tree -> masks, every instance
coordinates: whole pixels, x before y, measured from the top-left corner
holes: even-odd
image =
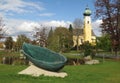
[[[5,49],[11,50],[13,47],[13,42],[14,42],[12,38],[13,37],[7,37],[5,41]]]
[[[68,47],[71,48],[73,47],[73,28],[71,24],[69,26],[69,43]]]
[[[94,58],[95,54],[93,50],[93,46],[88,42],[90,41],[87,41],[82,44],[82,48],[84,51],[84,55],[85,57],[88,56],[92,56],[90,57]]]
[[[48,34],[47,41],[47,47],[52,50],[53,50],[53,46],[54,34],[52,27],[51,28]]]
[[[37,45],[37,44],[36,40],[32,40],[31,43],[31,44],[36,45]]]
[[[75,28],[75,33],[77,37],[76,43],[77,41],[77,52],[79,49],[78,43],[79,37],[79,30],[77,29],[82,29],[83,23],[83,21],[81,19],[77,18],[76,18],[73,23],[73,27]]]
[[[73,23],[73,27],[76,28],[82,28],[83,24],[83,22],[80,18],[76,18]]]
[[[73,31],[73,28],[71,24],[69,26],[69,30],[72,34]]]
[[[116,57],[117,55],[117,51],[119,50],[120,44],[120,1],[118,0],[96,0],[95,4],[96,10],[96,17],[101,18],[103,22],[101,26],[103,32],[109,34],[110,36],[111,44],[113,49],[114,49]]]
[[[4,30],[5,27],[5,23],[4,25],[3,20],[1,16],[0,18],[0,39],[3,38],[4,38],[5,34],[5,28]]]
[[[35,27],[35,33],[34,37],[35,37],[37,42],[38,42],[40,46],[45,47],[47,46],[47,39],[46,28],[44,27],[40,27],[42,28],[38,27],[40,28]]]
[[[68,45],[69,46],[70,37],[70,33],[68,29],[64,27],[57,27],[54,32],[53,38],[52,42],[55,42],[51,44],[55,44],[53,46],[55,49],[55,51],[60,52],[64,52],[68,50],[69,49]]]
[[[56,34],[55,36],[53,32],[53,35],[50,40],[51,40],[48,44],[47,48],[48,48],[56,52],[60,52],[59,43],[58,36]]]
[[[29,43],[30,43],[30,39],[25,36],[27,35],[22,34],[20,35],[18,35],[17,40],[14,46],[14,48],[17,52],[18,51],[23,48],[22,47],[22,46],[24,42]]]
[[[106,34],[102,35],[102,36],[97,38],[96,48],[97,47],[99,49],[101,49],[107,51],[111,51],[111,45],[110,36],[107,34]]]

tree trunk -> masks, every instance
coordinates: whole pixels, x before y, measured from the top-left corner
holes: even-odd
[[[77,51],[79,51],[78,40],[79,37],[77,35]]]
[[[115,54],[116,58],[118,54],[118,50],[116,49],[115,49]]]
[[[115,51],[115,56],[117,56],[117,51]]]

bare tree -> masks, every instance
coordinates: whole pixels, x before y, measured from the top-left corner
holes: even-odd
[[[77,41],[76,39],[77,45],[77,52],[79,49],[78,41],[79,39],[79,33],[80,35],[79,31],[80,33],[79,29],[82,29],[83,23],[83,21],[81,19],[77,18],[76,18],[73,23],[74,31],[74,33],[77,37]]]
[[[46,27],[38,27],[40,28],[36,27],[35,28],[35,32],[34,37],[35,37],[37,42],[38,42],[40,46],[45,47],[46,47],[47,43],[47,36],[46,31]]]
[[[80,18],[76,18],[73,23],[73,27],[76,28],[82,28],[83,24],[83,22]]]
[[[5,23],[4,25],[3,20],[1,16],[0,19],[0,39],[4,38],[5,34],[5,28],[4,30],[5,27]]]

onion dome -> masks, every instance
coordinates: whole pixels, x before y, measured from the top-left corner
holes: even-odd
[[[84,13],[82,14],[85,16],[90,16],[91,14],[91,10],[88,8],[86,8]]]

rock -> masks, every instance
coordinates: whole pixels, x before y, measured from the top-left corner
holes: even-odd
[[[84,57],[85,62],[86,61],[88,61],[92,60],[91,56],[88,56]]]
[[[95,64],[99,64],[100,63],[99,60],[91,60],[89,61],[85,61],[85,64],[89,64],[90,65]]]
[[[67,77],[67,73],[63,72],[55,72],[49,71],[39,68],[38,67],[34,65],[30,65],[29,67],[22,71],[17,74],[21,74],[30,75],[32,76],[39,77],[41,75],[48,76],[52,76],[64,78],[66,75]]]

